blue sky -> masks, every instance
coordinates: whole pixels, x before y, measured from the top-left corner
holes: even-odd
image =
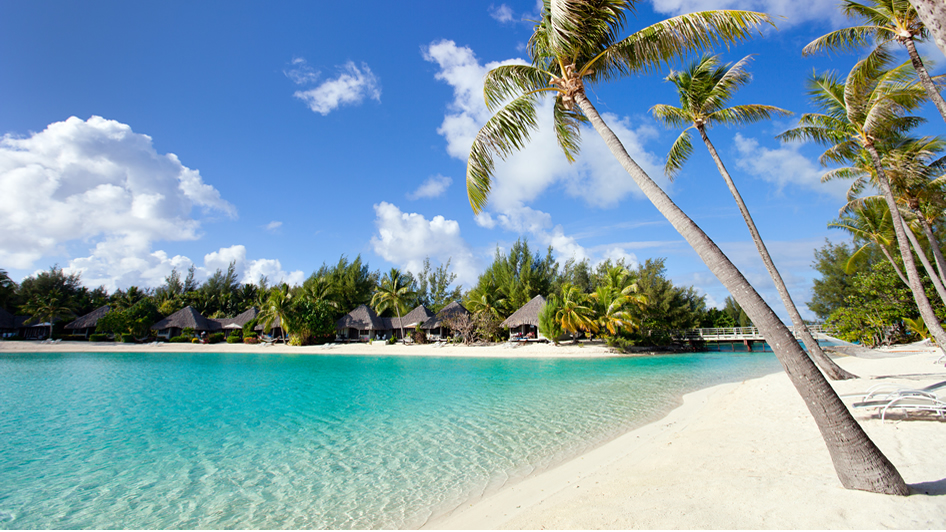
[[[323,263],[361,254],[373,269],[404,268],[416,271],[426,255],[436,264],[450,260],[459,282],[468,288],[495,253],[524,235],[539,250],[552,245],[558,259],[623,257],[634,262],[666,256],[668,274],[677,283],[697,286],[715,306],[728,294],[613,160],[593,131],[583,133],[583,152],[577,164],[567,166],[545,127],[525,150],[498,167],[496,186],[485,214],[475,218],[465,197],[465,157],[473,136],[488,116],[482,101],[482,76],[492,65],[523,59],[537,8],[536,1],[368,3],[356,10],[340,2],[41,2],[10,0],[0,3],[0,266],[16,280],[55,264],[80,273],[87,286],[158,286],[171,271],[195,265],[203,278],[235,259],[245,282],[267,277],[298,284]],[[715,128],[709,133],[733,175],[797,303],[810,299],[813,251],[826,237],[839,242],[846,237],[826,227],[842,203],[845,184],[819,184],[818,147],[780,143],[772,137],[795,123],[791,117],[740,129]],[[664,72],[587,88],[591,99],[639,162],[726,252],[781,316],[785,314],[732,200],[702,144],[672,184],[662,177],[662,159],[678,133],[657,125],[647,110],[656,103],[678,104]],[[800,49],[813,39],[846,23],[831,1],[733,0],[654,0],[642,2],[627,26],[633,31],[673,15],[704,9],[752,9],[783,16],[764,36],[719,52],[727,63],[754,53],[753,82],[738,93],[733,103],[766,103],[800,113],[809,111],[804,85],[812,69],[848,71],[857,58],[854,54],[803,58]],[[943,122],[929,105],[924,133],[941,134]],[[942,65],[942,53],[927,44],[920,51]]]

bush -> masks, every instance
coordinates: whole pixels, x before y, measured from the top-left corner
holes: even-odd
[[[198,338],[191,338],[191,340],[190,340],[192,344],[198,344],[200,343],[200,339]]]
[[[240,335],[230,335],[226,340],[227,343],[230,344],[238,343],[242,343],[244,341],[238,336]]]
[[[190,339],[184,336],[175,336],[177,337],[173,337],[168,340],[172,343],[185,343],[189,341]]]
[[[107,341],[107,335],[99,333],[94,333],[96,334],[91,334],[89,337],[89,341],[92,342],[103,342]]]
[[[210,335],[208,339],[208,343],[212,344],[219,343],[225,341],[225,334],[222,332],[218,332]]]
[[[244,339],[254,339],[258,338],[258,334],[255,332],[249,332],[244,334]]]
[[[133,335],[129,334],[122,334],[121,337],[121,342],[124,343],[134,343],[135,341]]]
[[[242,340],[246,344],[256,344],[258,343],[258,339],[254,336],[255,337],[247,337]]]

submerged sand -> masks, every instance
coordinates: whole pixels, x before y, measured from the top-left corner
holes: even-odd
[[[873,440],[899,470],[914,493],[904,498],[842,489],[836,476],[827,450],[806,406],[783,372],[756,379],[722,385],[685,395],[683,405],[661,420],[631,432],[559,466],[505,487],[488,497],[429,522],[425,528],[466,529],[607,529],[878,529],[946,529],[946,423],[935,418],[882,420],[871,412],[855,410],[855,416]],[[0,352],[83,351],[251,352],[442,356],[537,357],[613,356],[605,346],[500,345],[476,347],[454,346],[398,346],[358,344],[296,348],[285,346],[161,344],[139,345],[80,343],[40,344],[33,342],[0,342]],[[858,375],[860,379],[832,383],[841,395],[862,392],[879,383],[916,388],[946,380],[946,369],[937,350],[920,345],[839,357],[838,364]]]

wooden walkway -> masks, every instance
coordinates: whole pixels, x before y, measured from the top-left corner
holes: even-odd
[[[712,328],[692,329],[677,331],[672,335],[675,340],[688,341],[717,342],[752,342],[765,340],[757,327],[735,327],[733,328]],[[830,331],[821,325],[807,327],[815,339],[826,339]],[[787,328],[798,338],[793,326]]]

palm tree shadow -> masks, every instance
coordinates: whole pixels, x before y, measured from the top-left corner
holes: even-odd
[[[909,487],[911,488],[912,494],[919,495],[924,495],[941,496],[946,495],[946,479],[942,479],[935,481],[925,482],[910,484]]]

